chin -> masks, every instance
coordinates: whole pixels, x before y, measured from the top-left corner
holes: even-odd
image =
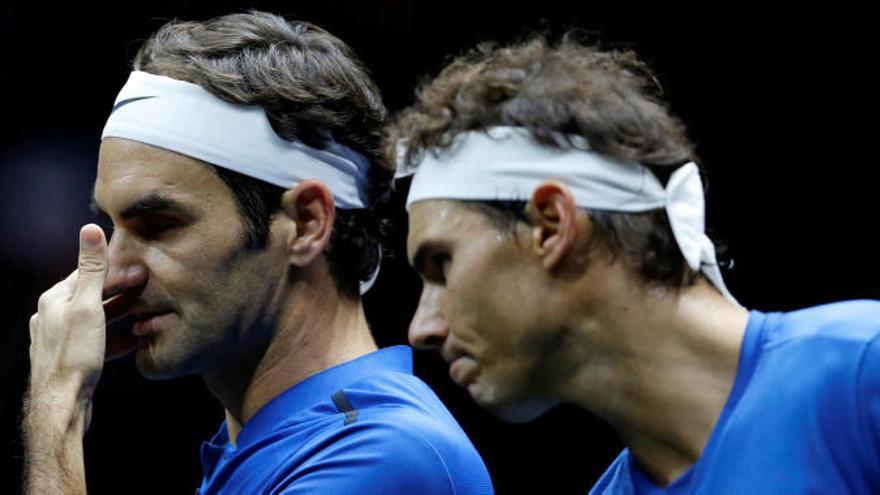
[[[150,342],[138,347],[135,356],[135,364],[140,374],[145,378],[151,380],[162,380],[176,378],[188,374],[179,359],[172,356],[164,355],[155,347],[156,342]]]
[[[151,380],[162,380],[174,378],[180,375],[164,366],[159,365],[150,358],[141,359],[139,355],[136,359],[136,365],[139,372],[144,378]]]
[[[468,391],[476,403],[503,421],[510,423],[525,423],[536,419],[557,405],[557,401],[539,398],[527,398],[515,399],[499,394],[497,389],[493,390],[486,390],[476,383],[468,386]]]

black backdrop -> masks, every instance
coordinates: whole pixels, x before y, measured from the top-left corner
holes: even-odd
[[[0,4],[0,91],[3,125],[0,134],[0,301],[4,322],[0,335],[0,493],[17,493],[22,457],[17,424],[27,373],[27,322],[39,294],[74,268],[78,227],[91,218],[88,205],[100,130],[117,91],[125,79],[138,42],[169,19],[200,19],[253,7],[315,22],[349,42],[372,70],[392,111],[411,103],[415,83],[440,69],[447,58],[483,40],[510,40],[536,28],[558,35],[571,26],[594,31],[606,44],[636,48],[657,71],[674,109],[687,123],[710,175],[708,221],[714,235],[727,242],[736,265],[726,277],[732,290],[746,306],[766,310],[782,310],[854,297],[880,298],[875,185],[877,114],[873,16],[840,3],[770,7],[770,3],[631,1],[602,2],[545,0],[521,5],[506,2],[371,0],[296,2],[169,1],[109,5],[6,0]],[[222,421],[222,410],[195,377],[151,383],[136,376],[130,358],[108,364],[95,398],[94,421],[85,441],[90,493],[192,493],[199,479],[198,446]],[[585,413],[565,406],[528,425],[505,425],[479,410],[449,381],[444,364],[434,355],[417,353],[417,369],[451,408],[486,459],[499,493],[583,493],[621,446],[607,425]],[[377,338],[384,345],[403,343],[420,282],[406,270],[403,253],[405,224],[398,223],[395,239],[398,257],[387,259],[381,279],[366,300]]]

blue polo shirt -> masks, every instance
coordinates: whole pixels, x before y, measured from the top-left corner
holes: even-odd
[[[203,444],[201,454],[204,477],[199,493],[288,494],[491,494],[493,490],[486,467],[466,435],[432,390],[412,373],[412,350],[405,345],[380,350],[320,372],[288,389],[259,410],[243,427],[234,446],[230,443],[225,423],[211,440]]]
[[[593,494],[793,494],[880,494],[880,325],[880,301],[851,301],[786,313],[751,313],[741,350],[738,373],[728,400],[698,461],[687,471],[666,488],[656,486],[627,450],[623,451],[592,490]]]

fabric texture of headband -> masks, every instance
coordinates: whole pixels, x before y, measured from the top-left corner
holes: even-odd
[[[578,207],[620,212],[638,212],[661,209],[666,211],[674,237],[689,267],[700,272],[727,298],[735,303],[735,299],[725,286],[716,258],[715,246],[705,233],[705,200],[698,167],[691,161],[674,170],[665,188],[649,169],[640,163],[619,160],[591,151],[585,140],[578,136],[555,136],[563,146],[559,148],[544,145],[536,141],[527,129],[515,127],[495,127],[482,131],[471,131],[456,135],[449,149],[424,152],[414,167],[399,166],[398,176],[414,174],[406,204],[407,211],[413,203],[431,199],[477,200],[528,200],[538,185],[547,180],[554,180],[568,186]]]
[[[323,181],[332,192],[338,208],[347,209],[365,208],[367,203],[366,187],[369,162],[364,156],[331,139],[324,149],[317,149],[296,141],[288,141],[275,134],[263,109],[258,106],[235,105],[222,100],[196,84],[135,70],[118,95],[111,114],[103,130],[102,138],[111,137],[125,138],[173,151],[288,189],[303,180],[316,179]]]

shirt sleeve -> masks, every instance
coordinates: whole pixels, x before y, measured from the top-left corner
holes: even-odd
[[[864,432],[864,436],[870,456],[869,462],[873,469],[874,473],[880,476],[880,334],[877,334],[867,345],[860,362],[857,383],[857,395],[860,429]]]
[[[342,493],[402,495],[406,494],[445,495],[455,493],[451,477],[442,458],[427,440],[415,432],[385,424],[358,423],[348,426],[337,438],[331,439],[294,471],[281,478],[269,493],[283,495],[308,495]]]

